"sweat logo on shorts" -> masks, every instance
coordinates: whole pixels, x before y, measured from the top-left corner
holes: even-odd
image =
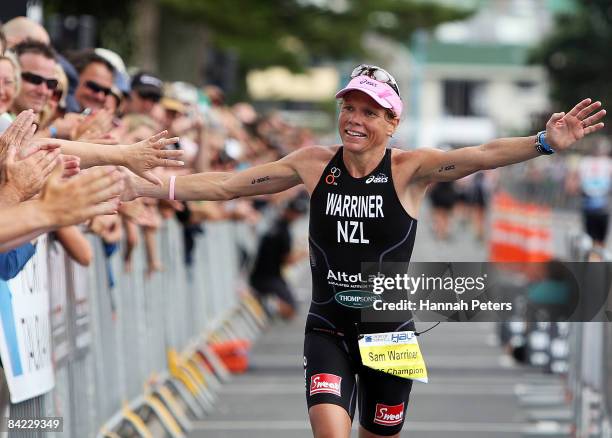
[[[327,393],[336,395],[341,397],[341,382],[342,378],[336,375],[327,373],[319,373],[311,376],[310,392],[310,396],[321,393]]]
[[[377,403],[375,412],[374,423],[385,426],[393,426],[401,424],[403,420],[404,408],[404,403],[397,405],[392,406],[379,403]]]

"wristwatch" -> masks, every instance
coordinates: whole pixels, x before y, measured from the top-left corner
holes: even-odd
[[[541,154],[546,155],[550,155],[556,152],[552,149],[552,148],[546,141],[546,131],[540,131],[536,136],[535,149]]]

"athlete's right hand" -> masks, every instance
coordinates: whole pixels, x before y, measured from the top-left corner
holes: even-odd
[[[43,213],[49,222],[50,227],[61,227],[80,223],[94,216],[116,213],[119,203],[119,196],[123,189],[123,175],[112,166],[92,168],[82,172],[78,175],[67,180],[62,178],[64,167],[60,160],[52,172],[43,189],[40,201]]]
[[[143,141],[130,145],[121,145],[118,147],[122,148],[124,165],[136,174],[156,185],[161,186],[163,182],[151,171],[156,167],[183,167],[185,163],[178,159],[183,155],[183,150],[166,150],[165,147],[178,142],[178,137],[166,138],[169,131],[163,131]]]

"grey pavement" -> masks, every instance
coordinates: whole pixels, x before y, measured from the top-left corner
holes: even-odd
[[[515,365],[501,350],[497,343],[494,323],[444,323],[420,338],[421,347],[427,363],[430,382],[426,384],[416,382],[413,387],[402,436],[425,438],[508,438],[538,435],[536,425],[529,422],[529,412],[520,405],[517,394],[525,385],[536,384],[558,389],[561,381],[556,377],[544,375],[532,369]],[[291,323],[276,322],[260,338],[252,351],[251,368],[246,374],[237,376],[222,388],[216,403],[216,411],[194,424],[190,437],[228,438],[265,437],[312,437],[308,421],[302,363],[303,326],[310,294],[308,265],[304,264],[296,267],[291,274],[298,296],[302,299],[301,316]],[[433,239],[426,210],[419,223],[413,259],[419,261],[486,261],[486,247],[474,239],[469,229],[456,226],[451,241],[437,242]],[[577,216],[571,215],[555,215],[555,222],[563,228],[579,225]],[[563,235],[558,232],[555,236],[555,248],[563,251]],[[353,427],[353,436],[357,436],[358,412]],[[422,323],[421,331],[430,323]]]

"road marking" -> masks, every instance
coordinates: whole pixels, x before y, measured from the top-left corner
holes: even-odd
[[[418,385],[414,390],[415,394],[422,395],[462,395],[485,396],[489,395],[494,396],[515,396],[515,384],[484,385],[450,384],[444,385]],[[305,390],[303,380],[302,382],[293,384],[286,384],[244,383],[237,385],[231,384],[221,389],[220,394],[245,395],[258,394],[264,396],[268,395],[291,394],[303,394]]]
[[[428,355],[424,353],[428,368],[445,369],[460,369],[489,368],[494,370],[501,369],[499,361],[499,356],[491,355],[473,355],[458,358],[456,355]],[[257,367],[262,367],[271,366],[278,367],[280,366],[285,367],[295,365],[302,365],[303,359],[302,355],[292,354],[264,354],[261,353],[252,355],[252,364]]]
[[[532,433],[540,430],[538,427],[533,425],[522,423],[489,423],[467,422],[412,422],[408,420],[403,428],[407,431],[435,432],[455,432],[459,431],[463,432],[506,433]],[[254,420],[242,421],[238,420],[224,421],[203,420],[192,422],[194,430],[217,430],[232,431],[247,430],[251,431],[260,430],[310,430],[310,422],[297,420],[293,421],[289,420],[276,421],[268,420]],[[358,428],[357,422],[353,422],[353,430]]]

